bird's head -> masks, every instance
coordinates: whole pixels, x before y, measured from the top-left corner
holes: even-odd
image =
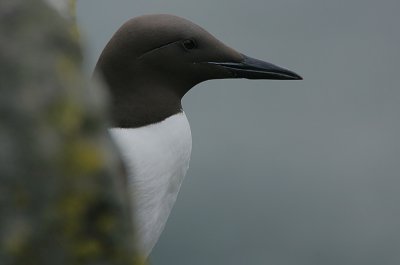
[[[108,83],[114,87],[122,80],[130,79],[130,84],[152,83],[163,86],[174,87],[181,97],[193,86],[205,80],[228,78],[266,79],[278,79],[297,80],[302,78],[296,73],[269,63],[246,56],[225,45],[201,27],[183,18],[171,15],[158,14],[141,16],[130,20],[123,25],[114,35],[104,50],[97,65],[97,70],[101,71]]]
[[[97,63],[95,71],[101,75],[108,86],[111,98],[111,109],[113,124],[118,127],[137,127],[161,121],[172,115],[182,111],[181,99],[192,87],[201,82],[212,79],[237,78],[260,79],[278,79],[297,80],[302,78],[293,72],[266,62],[248,57],[227,46],[199,26],[185,19],[176,16],[159,14],[157,15],[146,15],[129,20],[116,32],[104,49]]]

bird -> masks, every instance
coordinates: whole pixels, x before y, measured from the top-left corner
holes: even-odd
[[[93,71],[102,78],[106,85],[110,99],[111,126],[108,131],[119,151],[128,175],[128,189],[132,196],[133,218],[139,253],[147,258],[161,235],[177,197],[182,182],[188,170],[192,146],[192,140],[190,126],[181,103],[183,96],[196,85],[206,80],[235,78],[256,79],[301,80],[301,76],[289,70],[264,61],[247,56],[229,47],[198,25],[184,18],[168,14],[150,14],[133,18],[124,23],[114,34],[104,48]]]

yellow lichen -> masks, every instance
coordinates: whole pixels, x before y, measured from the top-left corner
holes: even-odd
[[[65,86],[69,86],[78,84],[80,82],[77,80],[78,76],[77,74],[76,76],[77,67],[76,69],[76,64],[73,60],[73,58],[71,58],[66,55],[59,55],[57,59],[56,68],[58,75],[58,77]]]
[[[4,242],[1,242],[1,249],[2,249],[12,255],[17,255],[22,252],[25,248],[29,238],[31,234],[28,226],[25,222],[17,221],[8,229],[7,233],[7,237],[3,237]]]
[[[95,256],[98,256],[101,251],[101,247],[98,241],[96,240],[83,240],[85,241],[81,241],[78,245],[75,246],[75,252],[78,257],[83,258],[87,258]]]
[[[69,0],[68,3],[69,9],[71,16],[75,17],[76,13],[76,1],[74,0]]]
[[[109,215],[102,215],[97,222],[97,224],[100,230],[103,232],[107,233],[112,232],[113,229],[115,228],[116,224],[115,216]]]
[[[80,127],[82,119],[82,111],[80,107],[70,101],[66,99],[62,102],[60,102],[54,106],[53,110],[49,114],[53,124],[59,128],[63,134],[71,134],[77,131]]]
[[[65,157],[65,161],[66,171],[78,175],[84,174],[89,175],[98,171],[103,167],[104,160],[103,155],[103,150],[102,150],[88,139],[77,139],[67,146],[66,145]]]
[[[28,191],[24,189],[20,187],[21,188],[16,188],[14,195],[15,201],[15,205],[20,208],[24,208],[28,206],[30,202],[30,197]]]
[[[62,205],[63,215],[67,216],[68,218],[75,219],[80,216],[81,216],[84,211],[85,207],[85,201],[81,193],[80,196],[67,196],[63,202]]]

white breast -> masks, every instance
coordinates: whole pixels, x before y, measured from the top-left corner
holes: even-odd
[[[114,128],[110,129],[110,133],[120,150],[128,170],[130,190],[133,196],[134,215],[139,247],[142,255],[147,256],[157,241],[164,227],[170,212],[177,197],[178,192],[187,170],[188,169],[192,145],[190,126],[184,113],[178,113],[161,122],[147,126],[132,129],[118,128]]]

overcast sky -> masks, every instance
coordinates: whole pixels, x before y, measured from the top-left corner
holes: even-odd
[[[148,13],[170,13],[185,17],[202,26],[224,42],[245,54],[286,67],[302,75],[304,81],[266,81],[228,80],[208,81],[193,88],[184,98],[183,105],[192,127],[193,149],[190,169],[166,228],[151,256],[151,265],[265,265],[400,265],[400,259],[400,58],[400,1],[396,0],[266,0],[250,1],[132,0],[78,0],[78,14],[79,24],[87,41],[87,67],[90,72],[103,47],[116,29],[129,18]]]

